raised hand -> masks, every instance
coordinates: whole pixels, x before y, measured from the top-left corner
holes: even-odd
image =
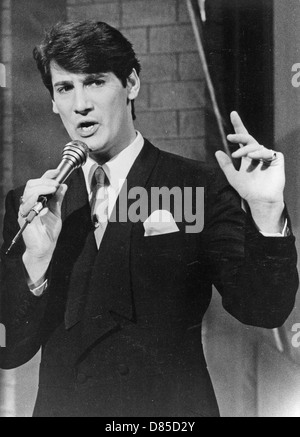
[[[284,157],[282,153],[270,150],[259,144],[248,132],[240,118],[236,112],[231,112],[231,120],[236,133],[228,136],[229,141],[240,145],[240,149],[231,155],[234,158],[242,158],[240,170],[236,170],[232,162],[231,158],[222,151],[217,151],[216,156],[218,162],[229,182],[239,194],[249,205],[254,219],[260,230],[267,232],[279,232],[282,228],[284,204],[284,199],[283,195],[285,183]]]

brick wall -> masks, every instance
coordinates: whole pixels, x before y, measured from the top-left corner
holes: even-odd
[[[186,6],[186,0],[67,0],[67,14],[69,20],[94,19],[106,22],[120,29],[129,39],[133,44],[142,64],[142,86],[141,93],[137,101],[137,120],[136,127],[159,147],[185,156],[200,160],[205,160],[204,135],[204,107],[205,101],[203,76],[195,41]]]

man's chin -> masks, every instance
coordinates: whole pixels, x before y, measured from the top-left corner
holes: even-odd
[[[99,137],[97,140],[96,136],[86,137],[81,137],[80,135],[76,135],[73,139],[78,140],[86,144],[89,149],[92,152],[90,153],[95,153],[100,152],[100,154],[102,149],[103,151],[104,146],[102,145],[102,141],[100,144]]]
[[[81,140],[84,142],[85,142],[89,149],[92,154],[102,154],[105,149],[106,148],[102,145],[98,143],[96,144],[92,142]]]

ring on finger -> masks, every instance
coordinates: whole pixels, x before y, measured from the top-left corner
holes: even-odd
[[[272,158],[271,156],[270,161],[274,161],[277,157],[277,153],[271,149],[270,150],[271,154],[272,152]]]
[[[276,160],[277,158],[277,153],[271,149],[269,149],[269,153],[270,151],[272,155],[271,157],[267,159],[263,159],[263,162],[267,164],[269,164]]]

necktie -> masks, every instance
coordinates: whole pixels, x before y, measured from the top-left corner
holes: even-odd
[[[109,182],[104,170],[100,165],[95,171],[92,182],[92,190],[91,209],[92,221],[94,225],[95,229],[95,236],[98,248],[99,248],[105,231],[108,223],[108,208],[109,204],[108,193],[108,186]]]

